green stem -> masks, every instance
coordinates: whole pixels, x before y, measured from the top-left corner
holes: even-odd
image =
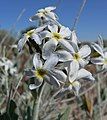
[[[39,109],[41,101],[42,95],[46,85],[46,84],[45,82],[41,90],[38,100],[37,99],[36,103],[34,107],[33,120],[38,120],[39,113]]]

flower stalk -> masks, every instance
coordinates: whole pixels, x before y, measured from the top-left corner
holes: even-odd
[[[42,97],[42,95],[46,86],[46,83],[44,83],[44,85],[42,87],[39,97],[36,102],[36,104],[34,104],[34,111],[33,116],[33,120],[38,120],[39,114],[39,109]]]

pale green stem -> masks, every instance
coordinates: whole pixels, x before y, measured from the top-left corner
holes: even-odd
[[[22,80],[22,76],[20,80],[19,80],[17,85],[13,94],[12,98],[13,100],[17,92],[18,87],[19,87]]]
[[[40,105],[43,92],[46,86],[46,84],[45,82],[41,90],[38,100],[37,99],[36,103],[34,107],[33,120],[38,120],[39,113],[39,109]]]
[[[6,86],[7,96],[9,96],[9,87],[8,82],[8,78],[7,74],[5,78]]]

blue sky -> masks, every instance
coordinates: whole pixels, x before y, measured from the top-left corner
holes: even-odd
[[[54,6],[57,2],[58,4],[58,0],[1,0],[0,3],[0,28],[8,29],[9,30],[16,20],[21,11],[25,8],[26,10],[22,17],[21,18],[16,25],[15,31],[18,32],[30,26],[35,25],[35,23],[33,23],[29,22],[29,17],[35,14],[38,9],[43,8],[49,6]],[[97,37],[99,33],[105,38],[107,38],[107,0],[87,0],[86,6],[85,7],[79,20],[79,22],[76,28],[77,33],[80,40],[97,40]],[[71,28],[72,28],[73,23],[80,6],[83,0],[61,0],[61,1],[56,10],[55,9],[55,13],[59,16],[59,20],[62,24]]]

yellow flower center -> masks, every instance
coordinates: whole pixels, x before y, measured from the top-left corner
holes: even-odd
[[[43,78],[47,73],[47,71],[43,69],[39,68],[35,71],[35,76],[39,79],[43,79]]]
[[[34,29],[29,31],[26,33],[26,35],[28,38],[32,36],[31,35],[34,33]]]
[[[57,40],[61,39],[62,37],[59,33],[55,32],[53,34],[53,38],[55,38]]]
[[[81,58],[79,54],[77,53],[76,52],[73,56],[76,61],[77,59],[77,61]]]

